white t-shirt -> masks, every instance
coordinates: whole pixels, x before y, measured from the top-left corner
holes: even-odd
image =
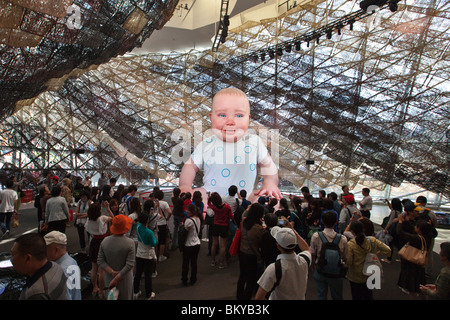
[[[89,234],[94,235],[105,235],[108,230],[108,216],[101,216],[96,219],[98,220],[93,221],[88,218],[85,225],[85,229]]]
[[[161,209],[163,217],[161,217],[158,213],[157,221],[157,225],[167,225],[167,219],[169,216],[169,212],[168,214],[167,209],[170,209],[169,204],[165,201],[159,200],[159,205]]]
[[[242,200],[241,200],[236,197],[238,196],[234,196],[232,197],[228,195],[227,195],[222,198],[223,202],[229,204],[233,213],[236,211],[237,207],[237,203],[236,199],[238,199],[239,204],[242,204]]]
[[[187,218],[186,219],[184,223],[185,228],[189,231],[188,232],[185,245],[187,246],[191,246],[200,245],[200,240],[198,234],[198,232],[200,232],[201,223],[199,218],[197,217],[191,217],[191,219]],[[195,224],[194,226],[194,222],[195,220]]]
[[[308,269],[310,265],[302,255],[308,257],[310,263],[311,261],[311,253],[308,251],[304,251],[298,254],[282,254],[278,255],[277,259],[281,259],[281,264],[282,276],[279,284],[271,294],[268,300],[305,300],[308,278]],[[272,289],[276,281],[275,263],[271,263],[266,269],[258,281],[258,285],[268,292]]]
[[[18,199],[18,197],[17,192],[11,189],[6,189],[2,191],[0,191],[0,201],[1,199],[0,207],[0,211],[1,213],[14,212],[15,203]]]
[[[238,142],[225,142],[214,135],[203,140],[195,149],[191,156],[194,164],[204,173],[203,180],[203,187],[209,192],[218,192],[223,198],[228,192],[228,188],[232,185],[236,185],[239,190],[244,189],[249,193],[253,192],[255,182],[257,175],[257,166],[268,154],[268,150],[259,136],[250,134],[246,134]]]
[[[360,206],[361,210],[365,211],[369,211],[372,210],[372,197],[370,196],[365,196],[360,202]]]

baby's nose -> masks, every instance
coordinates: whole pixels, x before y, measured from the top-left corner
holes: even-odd
[[[235,123],[234,118],[232,117],[228,117],[226,123],[228,125],[234,125]]]

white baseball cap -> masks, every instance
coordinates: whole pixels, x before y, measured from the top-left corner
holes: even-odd
[[[67,245],[67,238],[66,234],[62,233],[58,231],[51,231],[44,236],[44,239],[46,243],[46,245],[50,245],[50,244],[54,243],[62,245]]]
[[[282,248],[287,249],[293,249],[296,247],[297,243],[297,238],[294,232],[291,228],[288,228],[275,226],[271,229],[271,233],[272,237],[274,237],[276,241]]]

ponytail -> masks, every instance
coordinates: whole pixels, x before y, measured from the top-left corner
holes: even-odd
[[[359,221],[355,221],[351,223],[350,227],[350,231],[352,231],[355,235],[355,240],[358,245],[361,246],[365,240],[364,227],[363,223]]]

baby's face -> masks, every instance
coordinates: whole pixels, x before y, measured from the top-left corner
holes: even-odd
[[[250,120],[250,109],[248,101],[245,97],[235,95],[223,94],[224,95],[219,95],[214,98],[210,117],[212,129],[215,135],[227,142],[236,142],[247,132]]]

